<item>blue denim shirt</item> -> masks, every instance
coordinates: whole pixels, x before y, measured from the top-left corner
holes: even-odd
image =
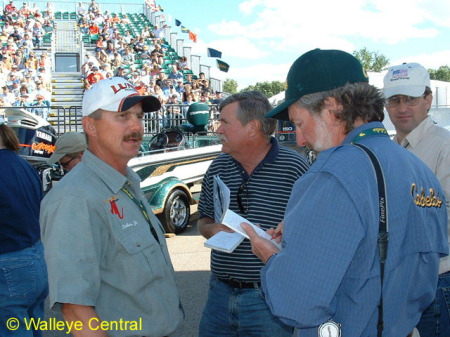
[[[280,253],[272,257],[261,271],[261,280],[266,299],[273,313],[286,323],[297,327],[299,336],[317,336],[317,327],[331,318],[342,325],[342,337],[376,336],[380,290],[380,265],[377,246],[379,223],[378,193],[375,173],[371,162],[364,152],[350,144],[356,136],[370,128],[383,128],[382,123],[367,123],[354,130],[347,136],[342,145],[322,152],[309,171],[296,182],[286,209],[282,248]],[[379,159],[385,175],[389,226],[389,243],[383,288],[384,314],[385,326],[383,336],[391,337],[406,336],[419,321],[421,313],[434,300],[438,271],[439,257],[448,254],[447,233],[447,219],[444,194],[440,185],[434,174],[416,157],[390,140],[387,135],[374,135],[365,137],[358,141],[371,149]],[[443,202],[440,206],[422,206],[420,200],[423,186],[425,198],[432,193]],[[419,205],[415,202],[418,194]]]

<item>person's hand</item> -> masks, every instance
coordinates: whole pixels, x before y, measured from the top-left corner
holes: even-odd
[[[268,235],[272,235],[272,239],[276,239],[276,240],[279,244],[282,240],[282,233],[284,224],[284,220],[282,221],[281,221],[277,227],[278,228],[271,228],[266,231]]]
[[[248,235],[250,239],[252,247],[252,253],[259,257],[264,264],[266,264],[268,260],[272,255],[277,254],[279,250],[273,243],[266,239],[258,235],[255,231],[249,224],[245,223],[241,223],[242,228]]]

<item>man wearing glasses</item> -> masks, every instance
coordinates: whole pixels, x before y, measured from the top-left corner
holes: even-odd
[[[436,125],[428,113],[432,103],[432,93],[428,71],[418,63],[406,63],[401,65],[390,67],[384,79],[384,95],[386,99],[386,108],[397,132],[393,140],[419,157],[436,175],[444,190],[447,209],[449,234],[450,232],[450,132],[444,128]],[[438,286],[435,300],[423,314],[417,328],[422,336],[450,336],[450,319],[449,315],[450,299],[450,258],[447,256],[440,259]]]
[[[302,156],[295,152],[279,145],[273,135],[277,121],[263,116],[272,108],[268,100],[261,92],[251,91],[232,95],[220,103],[220,125],[217,132],[221,140],[223,153],[214,160],[203,180],[199,205],[200,219],[198,223],[199,232],[208,239],[221,230],[230,231],[224,224],[215,223],[213,193],[214,176],[219,175],[221,179],[230,189],[230,209],[266,230],[277,226],[283,219],[284,213],[293,184],[308,168],[308,163]],[[245,240],[231,253],[212,250],[211,257],[211,268],[212,274],[207,302],[200,322],[199,337],[219,336],[275,336],[279,337],[292,336],[292,328],[285,325],[277,318],[272,315],[262,293],[260,279],[260,270],[264,264],[252,253],[249,240]]]
[[[47,163],[51,165],[58,162],[65,170],[70,171],[81,161],[83,154],[87,147],[86,139],[84,134],[76,132],[69,132],[64,134],[59,137],[55,144],[55,151],[52,156],[48,159]]]

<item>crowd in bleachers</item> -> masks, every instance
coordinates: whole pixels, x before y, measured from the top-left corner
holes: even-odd
[[[164,24],[162,27],[153,26],[144,14],[128,13],[111,13],[107,10],[103,11],[94,0],[87,7],[80,2],[77,9],[78,23],[79,28],[85,42],[95,47],[86,55],[82,70],[85,80],[85,89],[87,90],[101,79],[116,76],[124,77],[136,86],[140,94],[155,95],[166,107],[173,104],[186,106],[177,107],[171,106],[172,114],[180,114],[184,117],[188,106],[194,102],[201,102],[209,104],[218,104],[222,100],[220,91],[215,93],[204,73],[193,74],[186,57],[179,56],[163,37]]]
[[[70,14],[70,19],[75,19],[85,45],[89,47],[81,68],[85,89],[89,90],[91,86],[101,79],[116,76],[124,77],[135,85],[140,94],[153,95],[157,97],[171,116],[179,115],[184,117],[189,105],[195,102],[202,102],[208,104],[218,104],[222,100],[220,91],[215,93],[204,73],[194,74],[190,68],[186,57],[178,55],[163,36],[165,25],[161,27],[155,26],[141,13],[111,13],[107,10],[103,11],[94,0],[87,4],[80,2],[76,12]],[[51,63],[45,43],[49,43],[55,27],[55,19],[62,19],[61,12],[55,12],[52,3],[48,2],[46,8],[42,11],[34,4],[23,2],[22,7],[16,6],[13,0],[9,0],[8,4],[0,12],[0,41],[2,45],[0,56],[0,106],[30,107],[26,108],[47,120],[51,99]]]
[[[51,63],[46,49],[43,45],[45,40],[49,39],[54,29],[54,11],[51,2],[47,3],[47,7],[42,11],[35,4],[31,5],[24,2],[21,7],[16,6],[13,0],[10,0],[6,6],[0,10],[0,41],[2,45],[0,56],[0,106],[33,107],[28,109],[46,119],[48,115],[51,98]]]

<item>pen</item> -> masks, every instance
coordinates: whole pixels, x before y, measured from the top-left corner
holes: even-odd
[[[282,235],[282,232],[277,232],[279,233],[276,233],[272,235],[272,239],[276,239],[277,237]]]

